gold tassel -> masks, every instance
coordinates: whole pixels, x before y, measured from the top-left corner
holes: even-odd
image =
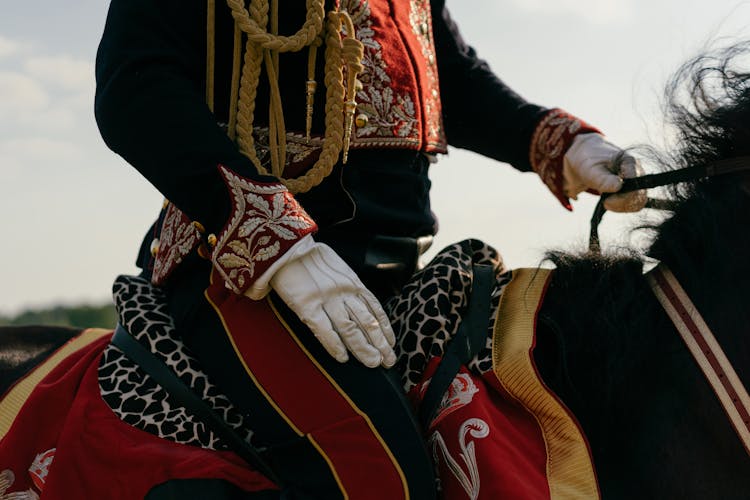
[[[314,98],[317,86],[315,75],[317,50],[323,41],[318,36],[310,46],[308,52],[308,72],[306,84],[306,140],[309,144],[311,134],[314,104]]]
[[[364,49],[362,44],[355,36],[355,29],[352,21],[347,12],[343,11],[338,15],[340,15],[347,34],[343,40],[342,56],[346,64],[347,74],[346,99],[344,106],[344,135],[342,147],[342,161],[345,165],[348,160],[348,156],[355,113],[357,108],[356,97],[358,78],[359,73],[364,69],[362,63]]]

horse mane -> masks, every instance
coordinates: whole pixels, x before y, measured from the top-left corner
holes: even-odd
[[[605,378],[601,385],[604,393],[594,396],[612,400],[648,349],[658,349],[655,328],[671,329],[664,323],[663,314],[655,312],[655,302],[642,277],[644,263],[651,258],[664,263],[672,269],[727,351],[742,379],[750,381],[750,341],[738,326],[750,323],[750,175],[733,175],[709,178],[667,187],[666,192],[678,205],[673,214],[661,223],[642,223],[634,230],[649,232],[652,242],[643,254],[631,249],[621,249],[605,255],[554,250],[546,253],[545,259],[556,266],[549,293],[565,303],[564,307],[543,308],[539,322],[553,332],[566,325],[565,337],[556,333],[559,360],[582,350],[605,353],[594,373]],[[706,164],[722,159],[750,155],[750,72],[737,70],[739,58],[750,54],[750,41],[697,56],[685,64],[674,75],[666,89],[664,109],[667,123],[674,128],[675,145],[666,153],[650,147],[637,150],[650,160],[644,163],[658,172]],[[575,393],[577,376],[573,367],[558,364],[558,376],[568,381],[570,393]]]
[[[647,485],[654,497],[733,498],[750,487],[747,456],[698,367],[643,277],[645,263],[655,259],[671,269],[703,316],[746,387],[750,385],[750,250],[750,175],[745,173],[702,179],[665,188],[677,208],[662,222],[642,222],[636,230],[648,231],[652,241],[645,251],[623,248],[603,255],[550,250],[545,258],[556,266],[539,314],[535,359],[543,380],[575,414],[589,439],[604,497],[629,498],[642,494],[642,485]],[[750,42],[696,57],[680,68],[666,89],[666,120],[675,128],[675,145],[666,153],[640,148],[650,160],[644,164],[661,171],[709,164],[718,160],[750,155],[750,73],[736,70],[740,56],[750,55]],[[695,450],[701,450],[701,460],[694,460]]]
[[[746,173],[699,180],[670,188],[671,196],[680,201],[680,208],[658,228],[647,255],[668,264],[677,275],[695,303],[706,317],[713,317],[714,329],[736,332],[738,323],[748,319],[748,283],[750,279],[750,261],[747,257],[750,246],[750,175]],[[740,69],[741,59],[750,55],[750,40],[701,55],[683,65],[672,80],[666,92],[668,122],[676,129],[676,146],[671,154],[663,154],[661,164],[668,162],[678,168],[707,164],[722,159],[750,156],[750,71]],[[748,339],[726,335],[727,349],[744,354],[741,365],[748,366]]]

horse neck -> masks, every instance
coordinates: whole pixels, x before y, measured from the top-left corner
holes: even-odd
[[[557,264],[540,312],[537,345],[535,356],[543,378],[579,417],[590,414],[598,416],[605,412],[614,412],[622,398],[622,387],[628,387],[645,362],[657,359],[666,350],[673,349],[676,342],[661,346],[663,338],[653,333],[667,328],[666,320],[658,311],[658,306],[641,274],[641,263],[635,259],[574,258]]]
[[[557,265],[540,313],[536,359],[541,374],[545,381],[576,416],[589,440],[603,491],[606,498],[633,497],[645,490],[660,488],[665,496],[682,490],[690,498],[699,498],[702,491],[712,498],[720,490],[730,497],[741,488],[750,488],[750,479],[728,480],[736,473],[750,478],[747,458],[728,424],[721,408],[642,276],[640,262],[627,259],[615,261],[581,259],[569,267]]]

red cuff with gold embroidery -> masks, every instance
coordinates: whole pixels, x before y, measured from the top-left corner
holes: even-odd
[[[530,149],[530,158],[531,166],[554,195],[566,209],[573,210],[568,198],[563,192],[563,172],[564,156],[576,136],[583,133],[600,133],[599,130],[580,119],[560,109],[556,108],[549,111],[538,124],[532,137]]]
[[[221,233],[212,254],[212,261],[217,272],[224,278],[226,287],[238,294],[245,292],[273,263],[303,237],[317,230],[317,226],[282,183],[260,183],[239,176],[220,165],[219,170],[228,188],[232,201],[232,214],[229,221]]]
[[[156,285],[162,285],[188,254],[198,247],[200,256],[209,258],[209,247],[213,247],[210,257],[216,269],[224,279],[227,287],[236,293],[243,293],[288,250],[303,237],[317,230],[316,224],[281,183],[260,183],[238,176],[219,164],[219,171],[227,186],[232,202],[232,215],[217,240],[212,234],[203,239],[204,228],[200,223],[193,221],[172,203],[167,205],[159,236],[152,244],[152,253],[154,260],[151,282]]]
[[[167,206],[158,239],[153,240],[151,250],[154,260],[151,282],[156,285],[162,285],[174,270],[191,251],[198,246],[201,241],[201,234],[199,230],[199,224],[193,222],[178,208],[170,202]]]

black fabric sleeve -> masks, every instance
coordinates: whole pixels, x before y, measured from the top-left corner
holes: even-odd
[[[470,150],[500,161],[507,162],[520,170],[526,171],[531,169],[528,156],[530,143],[535,127],[547,109],[528,102],[499,79],[484,60],[479,59],[474,49],[465,42],[445,6],[445,0],[432,0],[433,28],[436,50],[445,130],[450,145]]]
[[[97,90],[95,104],[95,113],[100,131],[107,145],[132,165],[166,197],[190,217],[203,223],[209,231],[216,232],[223,227],[230,210],[229,197],[216,165],[221,163],[242,176],[271,182],[273,178],[259,176],[251,162],[242,155],[226,135],[205,103],[206,5],[204,0],[112,0],[96,61]]]

